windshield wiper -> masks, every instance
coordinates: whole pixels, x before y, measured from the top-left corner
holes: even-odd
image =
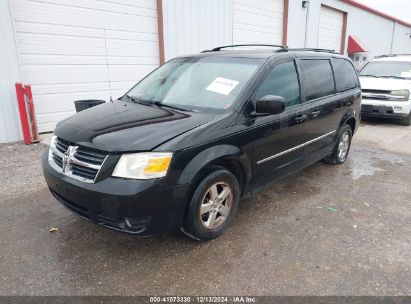
[[[127,97],[127,98],[135,103],[139,103],[144,105],[160,107],[166,107],[182,111],[191,112],[195,112],[195,110],[181,107],[165,104],[162,103],[158,101],[152,101],[144,99],[137,98],[133,96],[127,94],[123,95]]]
[[[391,76],[386,75],[388,76],[383,75],[385,76],[379,76],[383,78],[387,78],[402,79],[406,79],[403,77],[391,75]]]
[[[136,102],[134,97],[127,94],[125,94],[124,96],[123,94],[123,98],[125,96],[126,97],[130,100],[134,102]]]
[[[127,97],[127,98],[135,103],[139,103],[144,105],[153,106],[154,106],[154,103],[150,101],[144,99],[140,99],[130,95],[127,94],[123,95]]]
[[[381,76],[372,75],[370,74],[359,74],[359,76],[365,76],[369,77],[380,78]]]
[[[164,104],[158,101],[154,101],[154,104],[159,107],[166,107],[182,111],[191,112],[195,112],[195,110],[181,107],[176,106],[167,104]]]

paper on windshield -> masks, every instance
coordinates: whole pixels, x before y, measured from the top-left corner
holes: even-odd
[[[214,92],[225,95],[227,95],[240,83],[237,81],[220,77],[217,77],[215,80],[210,83],[206,89],[206,90]]]
[[[402,72],[400,76],[401,77],[411,77],[411,71],[409,72]]]

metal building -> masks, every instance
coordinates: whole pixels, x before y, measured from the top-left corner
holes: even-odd
[[[355,52],[349,55],[360,63],[378,55],[393,53],[411,53],[411,24],[389,16],[351,0],[138,0],[0,0],[0,142],[11,142],[22,138],[14,86],[16,82],[30,84],[32,88],[37,120],[40,132],[51,132],[57,122],[75,113],[73,101],[81,99],[109,99],[111,94],[114,98],[121,96],[128,88],[161,63],[178,55],[193,53],[220,45],[244,43],[284,44],[293,47],[313,47],[333,49],[345,54]]]

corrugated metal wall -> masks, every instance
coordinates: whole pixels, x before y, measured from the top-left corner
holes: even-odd
[[[288,27],[288,45],[292,47],[318,47],[320,11],[322,3],[348,13],[347,20],[347,29],[345,46],[347,47],[348,36],[353,35],[359,38],[370,51],[370,58],[380,55],[390,53],[391,44],[394,22],[372,13],[358,8],[341,1],[331,0],[311,0],[308,8],[302,8],[301,1],[290,1]],[[405,34],[407,27],[397,24],[397,30],[395,36],[393,47],[393,53],[398,51],[411,53],[411,39],[407,38]],[[305,21],[308,13],[308,25]],[[411,32],[411,27],[407,30]]]
[[[20,73],[17,46],[16,47],[14,29],[8,1],[0,1],[0,143],[16,141],[21,139],[22,137],[20,129],[19,119],[14,83],[20,81]]]
[[[393,48],[392,52],[395,53],[411,53],[411,28],[405,26],[401,24],[397,23],[395,26],[395,30],[393,42]]]
[[[288,20],[288,29],[287,45],[290,47],[304,47],[304,43],[306,34],[306,20],[308,8],[302,8],[301,1],[289,1]]]
[[[336,10],[323,6],[321,6],[320,11],[319,28],[319,32],[317,42],[317,47],[322,48],[335,50],[335,51],[339,52],[341,48],[341,44],[343,28],[343,22],[344,14]]]
[[[232,24],[233,0],[209,0],[205,1],[199,0],[175,0],[173,1],[163,0],[164,36],[165,58],[167,60],[180,55],[195,53],[221,45],[232,44]]]
[[[73,101],[81,99],[97,99],[110,100],[110,79],[112,97],[119,97],[132,85],[159,65],[159,55],[156,0],[113,0],[109,2],[98,0],[49,0],[45,1],[21,0],[11,0],[22,71],[23,81],[32,85],[33,96],[40,132],[52,131],[57,122],[75,113]]]
[[[159,64],[156,0],[5,0],[0,2],[0,32],[0,68],[2,72],[0,79],[0,141],[12,141],[21,138],[14,92],[14,82],[21,81],[32,84],[41,131],[51,130],[57,121],[74,113],[73,100],[87,98],[97,98],[108,99],[108,78],[105,61],[104,27],[106,38],[110,75],[114,97],[120,95],[131,85]],[[163,8],[165,54],[166,60],[182,54],[195,53],[215,46],[241,42],[280,43],[282,39],[283,0],[162,0]],[[394,22],[338,0],[311,0],[308,8],[302,8],[301,0],[289,0],[288,31],[287,44],[292,47],[318,47],[320,11],[322,3],[348,13],[346,40],[351,35],[358,37],[370,51],[370,57],[390,53],[390,49],[396,53],[411,53],[410,28]],[[13,4],[15,36],[10,16],[9,3]],[[18,62],[21,57],[21,70]],[[16,49],[15,38],[18,44]]]
[[[359,38],[370,51],[369,58],[379,55],[390,53],[390,45],[392,34],[393,22],[382,17],[339,1],[327,0],[323,0],[323,2],[338,9],[348,12],[347,21],[347,33],[346,38],[348,41],[348,35],[353,35]]]
[[[183,0],[167,1],[163,0],[165,54],[166,60],[180,55],[194,53],[207,49],[222,45],[249,43],[282,44],[282,31],[284,0],[261,0],[257,1],[235,0],[210,0],[206,1],[198,0]]]
[[[261,0],[257,1],[241,0],[234,0],[233,15],[233,44],[261,43],[266,44],[282,44],[282,28],[283,20],[284,0]]]

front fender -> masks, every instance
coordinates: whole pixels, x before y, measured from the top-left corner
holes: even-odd
[[[208,148],[202,151],[195,156],[186,166],[183,170],[178,180],[178,184],[182,184],[191,183],[195,178],[203,169],[212,164],[220,163],[225,160],[230,160],[237,161],[241,166],[244,174],[246,187],[248,186],[251,179],[251,162],[247,154],[238,147],[231,145],[217,145]]]

